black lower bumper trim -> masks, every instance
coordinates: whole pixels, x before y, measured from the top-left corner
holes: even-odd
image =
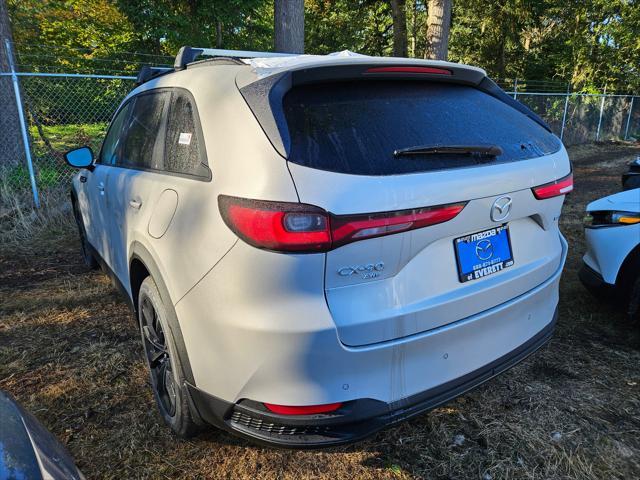
[[[612,292],[614,289],[614,285],[605,282],[601,274],[593,269],[585,263],[583,262],[578,274],[578,276],[581,282],[588,290],[597,295],[605,295]]]
[[[487,365],[455,380],[395,402],[387,403],[370,399],[357,400],[345,403],[343,407],[330,414],[291,417],[261,410],[257,402],[243,401],[237,404],[230,403],[212,396],[191,385],[187,385],[193,404],[201,418],[215,426],[265,445],[292,448],[320,448],[349,443],[362,439],[384,428],[435,408],[461,395],[514,366],[548,342],[554,331],[558,313],[556,308],[553,319],[547,326],[524,344]]]

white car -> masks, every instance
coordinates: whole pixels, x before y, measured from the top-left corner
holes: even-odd
[[[101,263],[125,293],[139,320],[154,391],[162,417],[178,435],[189,435],[205,422],[264,443],[300,447],[326,446],[353,441],[450,400],[519,362],[550,339],[557,318],[558,285],[568,248],[557,226],[565,196],[573,187],[570,161],[561,142],[536,115],[504,93],[480,68],[444,62],[394,58],[313,56],[247,59],[261,54],[184,48],[177,57],[175,70],[145,73],[116,113],[97,158],[86,147],[67,153],[67,162],[81,170],[73,180],[72,198],[87,264]],[[199,52],[214,58],[193,62]]]
[[[601,297],[621,299],[626,306],[629,316],[637,319],[640,312],[640,188],[628,190],[594,201],[587,206],[587,215],[585,219],[585,232],[587,251],[583,258],[583,265],[579,275],[582,282],[590,291]]]

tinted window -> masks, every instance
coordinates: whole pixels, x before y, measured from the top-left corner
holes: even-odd
[[[129,112],[130,103],[127,103],[116,115],[111,124],[102,146],[99,162],[106,165],[111,165],[115,163],[122,137],[122,128]]]
[[[418,155],[394,157],[394,150],[414,146],[437,145],[481,145],[492,144],[500,146],[504,153],[491,163],[507,162],[537,157],[557,151],[560,147],[560,141],[536,122],[502,102],[472,87],[452,84],[392,81],[383,81],[332,83],[302,86],[292,89],[284,98],[284,109],[291,140],[290,161],[314,168],[351,174],[374,175],[399,174],[471,166],[488,159],[462,155]]]
[[[163,138],[163,115],[166,103],[169,97],[169,93],[154,93],[138,95],[133,101],[131,114],[126,125],[126,138],[120,165],[137,168],[161,168],[162,158],[162,143],[157,141]]]
[[[174,91],[169,114],[169,120],[167,128],[164,169],[169,172],[205,177],[209,177],[209,170],[206,163],[196,120],[196,113],[190,97],[184,92]]]

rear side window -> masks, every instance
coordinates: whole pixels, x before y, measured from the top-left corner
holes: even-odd
[[[169,119],[167,127],[164,170],[170,172],[209,178],[210,173],[207,166],[199,131],[194,104],[189,95],[181,91],[174,91],[169,113]]]
[[[284,109],[291,141],[289,160],[294,163],[318,169],[350,174],[371,175],[403,174],[472,166],[488,159],[456,154],[394,156],[393,152],[398,149],[420,146],[451,145],[496,145],[502,148],[503,154],[492,160],[490,164],[530,159],[558,151],[561,144],[556,137],[528,117],[497,99],[472,87],[454,84],[401,81],[367,81],[308,85],[294,88],[284,98]]]
[[[156,169],[161,168],[162,160],[162,140],[164,136],[164,124],[163,120],[170,93],[151,93],[137,96],[132,103],[131,110],[126,129],[126,137],[121,161],[117,164],[128,167],[146,169]]]

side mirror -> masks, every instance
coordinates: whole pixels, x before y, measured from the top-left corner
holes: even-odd
[[[80,169],[83,168],[91,168],[93,164],[93,153],[90,147],[85,146],[72,150],[68,151],[64,156],[67,163],[72,167]]]

